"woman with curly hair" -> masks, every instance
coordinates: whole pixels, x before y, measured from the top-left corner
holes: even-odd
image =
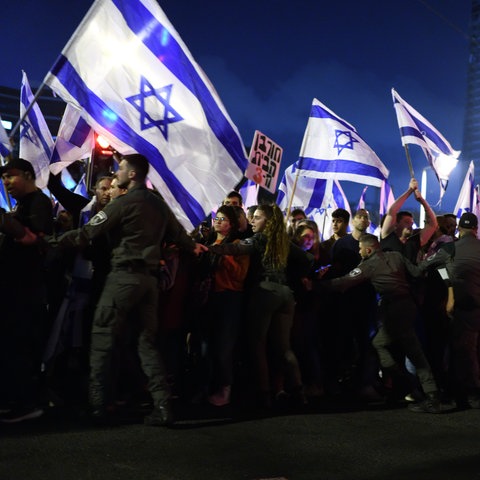
[[[251,221],[253,236],[237,244],[226,244],[211,246],[209,251],[224,255],[251,255],[251,264],[248,308],[247,306],[248,338],[253,356],[258,394],[262,406],[271,406],[271,397],[270,370],[268,361],[267,346],[272,360],[280,367],[285,379],[287,389],[297,399],[302,397],[301,377],[297,359],[291,348],[290,335],[295,309],[295,299],[289,284],[289,277],[294,274],[307,277],[310,263],[304,252],[289,240],[282,211],[275,205],[258,205]]]

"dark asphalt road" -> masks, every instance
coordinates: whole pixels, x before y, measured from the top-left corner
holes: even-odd
[[[142,426],[137,418],[125,418],[123,423],[114,427],[90,427],[84,418],[52,409],[42,418],[16,425],[0,426],[0,480],[124,480],[208,480],[250,480],[279,478],[291,480],[464,480],[480,480],[480,410],[465,410],[436,415],[413,413],[404,408],[369,407],[357,408],[320,405],[300,414],[255,415],[225,407],[196,407],[184,412],[177,408],[177,423],[171,429]]]

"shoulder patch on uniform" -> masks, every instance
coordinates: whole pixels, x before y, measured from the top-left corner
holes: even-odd
[[[100,211],[95,216],[94,215],[88,223],[94,226],[99,225],[105,222],[108,218],[105,212],[104,211]]]
[[[350,272],[349,272],[348,276],[353,277],[360,275],[362,272],[360,268],[356,268],[354,269]]]

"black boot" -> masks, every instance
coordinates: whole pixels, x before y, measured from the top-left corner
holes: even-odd
[[[170,406],[168,402],[165,402],[164,404],[155,407],[151,414],[146,416],[144,419],[144,424],[151,426],[171,426],[174,422],[173,413]]]
[[[440,400],[439,392],[435,391],[436,392],[431,392],[426,394],[425,398],[420,402],[409,406],[409,410],[416,413],[432,413],[434,414],[441,413]]]

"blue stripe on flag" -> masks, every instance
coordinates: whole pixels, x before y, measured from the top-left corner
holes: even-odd
[[[320,179],[315,182],[315,184],[308,205],[309,208],[321,208],[325,195],[325,191],[328,180]]]
[[[2,143],[0,143],[0,155],[4,157],[5,157],[10,154],[10,150]]]
[[[135,132],[125,121],[118,117],[113,122],[104,115],[112,110],[94,93],[90,90],[65,56],[61,55],[50,72],[56,77],[92,118],[121,141],[145,155],[158,172],[169,189],[173,194],[192,224],[197,225],[204,219],[205,215],[201,206],[173,174],[165,163],[165,159],[157,148]]]
[[[413,136],[425,141],[426,136],[431,142],[435,144],[442,153],[446,155],[452,155],[452,151],[438,135],[438,134],[427,125],[415,116],[414,115],[407,106],[400,102],[396,95],[393,95],[393,99],[394,105],[399,104],[408,115],[411,119],[418,129],[418,131],[415,131],[414,127],[400,127],[401,135],[404,136]]]
[[[334,181],[332,190],[333,194],[333,198],[338,208],[341,208],[346,209],[345,200],[344,196],[338,186]]]
[[[425,141],[425,137],[429,140],[436,145],[441,152],[446,155],[451,155],[452,153],[449,147],[445,143],[438,135],[438,134],[425,124],[415,117],[408,112],[412,120],[415,124],[419,131],[415,131],[414,127],[403,127],[400,129],[403,135],[409,135],[417,137]],[[404,134],[403,132],[407,132]]]
[[[210,92],[188,57],[175,39],[161,23],[152,15],[150,11],[139,2],[134,2],[122,0],[112,0],[124,18],[129,27],[161,63],[169,69],[198,99],[204,109],[207,121],[211,129],[235,162],[240,170],[244,170],[246,166],[246,160],[243,153],[243,147],[238,136],[229,123]],[[145,35],[145,26],[148,26],[148,35]]]
[[[352,126],[337,116],[332,114],[320,106],[318,105],[312,105],[310,116],[312,118],[318,118],[331,119],[341,124],[346,128],[354,132],[357,136],[358,134],[355,129],[352,129]]]
[[[350,160],[343,160],[339,159],[331,160],[324,160],[313,158],[301,157],[299,161],[301,162],[301,169],[307,171],[312,171],[335,173],[344,173],[354,175],[359,175],[376,178],[383,180],[385,178],[382,172],[377,168],[371,165],[369,165]]]
[[[69,140],[68,141],[72,144],[78,147],[82,147],[88,136],[91,130],[91,128],[85,120],[81,117],[80,117]]]

